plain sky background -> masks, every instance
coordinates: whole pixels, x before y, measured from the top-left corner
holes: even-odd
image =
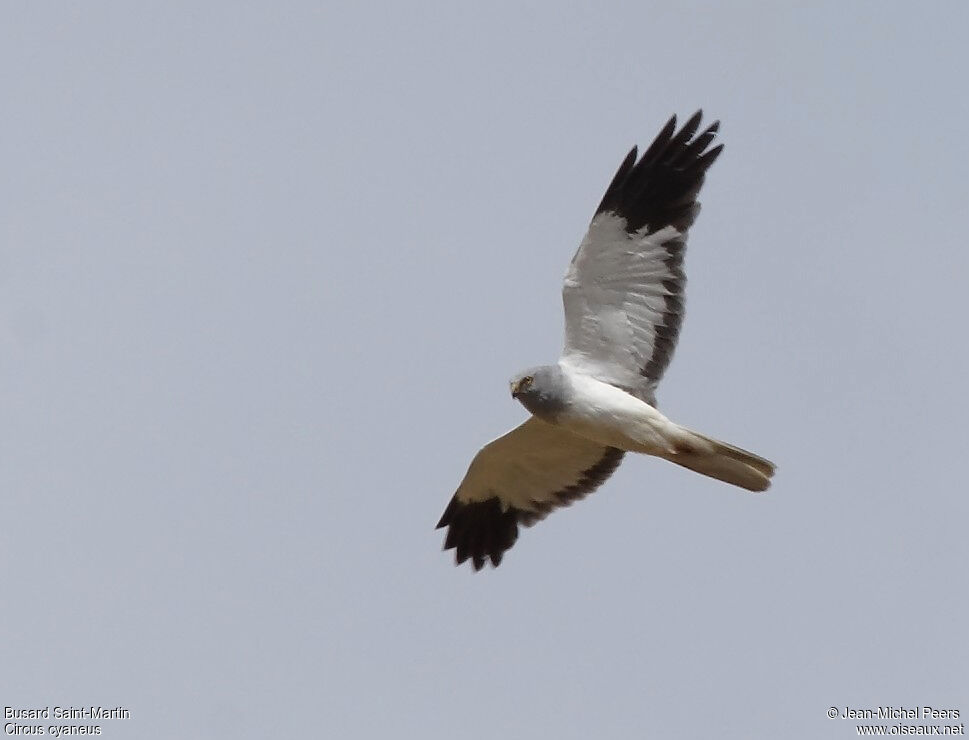
[[[826,718],[828,706],[930,705],[969,713],[967,428],[967,258],[969,4],[917,3],[615,3],[566,8],[562,3],[15,3],[5,3],[0,33],[0,208],[0,705],[126,706],[130,719],[103,723],[104,738],[793,738],[854,738],[854,722]],[[599,493],[525,532],[498,570],[457,569],[433,528],[478,447],[525,418],[506,383],[522,367],[556,359],[561,345],[560,280],[610,177],[632,143],[647,144],[672,112],[687,116],[699,107],[721,123],[726,150],[709,175],[687,255],[688,309],[678,351],[660,391],[660,407],[680,422],[770,457],[780,467],[769,495],[755,496],[651,458],[630,457]]]

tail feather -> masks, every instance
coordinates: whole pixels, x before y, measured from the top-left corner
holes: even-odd
[[[684,434],[675,447],[666,457],[670,461],[704,475],[756,492],[764,491],[770,486],[771,478],[775,471],[775,465],[769,461],[745,450],[719,441],[681,427]]]

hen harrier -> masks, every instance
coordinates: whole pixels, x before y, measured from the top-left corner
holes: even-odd
[[[474,569],[479,571],[489,558],[495,567],[517,539],[519,525],[530,526],[559,506],[568,505],[594,491],[615,471],[627,451],[657,456],[705,475],[753,491],[766,491],[776,466],[761,457],[679,426],[656,409],[655,390],[671,359],[683,317],[685,277],[683,263],[687,234],[699,211],[697,197],[708,169],[722,152],[722,145],[708,149],[720,127],[717,121],[696,136],[702,114],[698,111],[677,133],[674,115],[639,159],[635,146],[621,162],[564,277],[565,343],[559,362],[526,370],[511,381],[511,393],[532,415],[526,422],[480,449],[437,526],[448,528],[443,548],[455,548],[458,565],[471,558]]]

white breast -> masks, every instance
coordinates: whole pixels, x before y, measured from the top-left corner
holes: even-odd
[[[643,401],[611,385],[563,367],[575,395],[568,407],[558,418],[558,423],[576,434],[598,442],[624,450],[654,454],[668,451],[670,435],[675,427],[663,414]]]

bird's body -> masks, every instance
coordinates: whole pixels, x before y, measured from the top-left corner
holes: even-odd
[[[562,431],[609,448],[661,457],[707,475],[753,491],[766,491],[774,468],[772,463],[746,451],[710,438],[676,424],[650,404],[617,387],[565,366],[561,362],[556,366],[547,366],[527,371],[524,376],[532,379],[527,390],[516,390],[513,394],[536,417]],[[543,395],[546,399],[546,406],[555,410],[550,414],[530,402],[529,395]],[[721,458],[730,459],[732,464],[722,468],[718,467]]]
[[[565,344],[559,363],[530,369],[512,379],[511,394],[533,415],[524,423],[480,449],[437,526],[448,528],[444,548],[455,548],[459,564],[470,558],[476,571],[489,559],[496,567],[517,538],[519,525],[531,526],[556,507],[569,504],[595,490],[612,474],[628,451],[658,456],[696,472],[753,491],[767,490],[775,466],[763,458],[678,425],[656,409],[655,390],[671,359],[683,316],[685,279],[683,259],[688,231],[700,210],[696,198],[707,170],[722,150],[722,145],[707,150],[718,130],[717,122],[696,136],[702,114],[698,112],[676,133],[674,115],[640,159],[634,147],[614,177],[564,278]]]
[[[676,434],[676,426],[656,409],[640,399],[614,386],[582,373],[559,366],[570,394],[568,405],[556,415],[551,417],[535,414],[545,421],[557,424],[564,430],[608,447],[612,447],[628,452],[661,455],[672,451],[671,440]]]

